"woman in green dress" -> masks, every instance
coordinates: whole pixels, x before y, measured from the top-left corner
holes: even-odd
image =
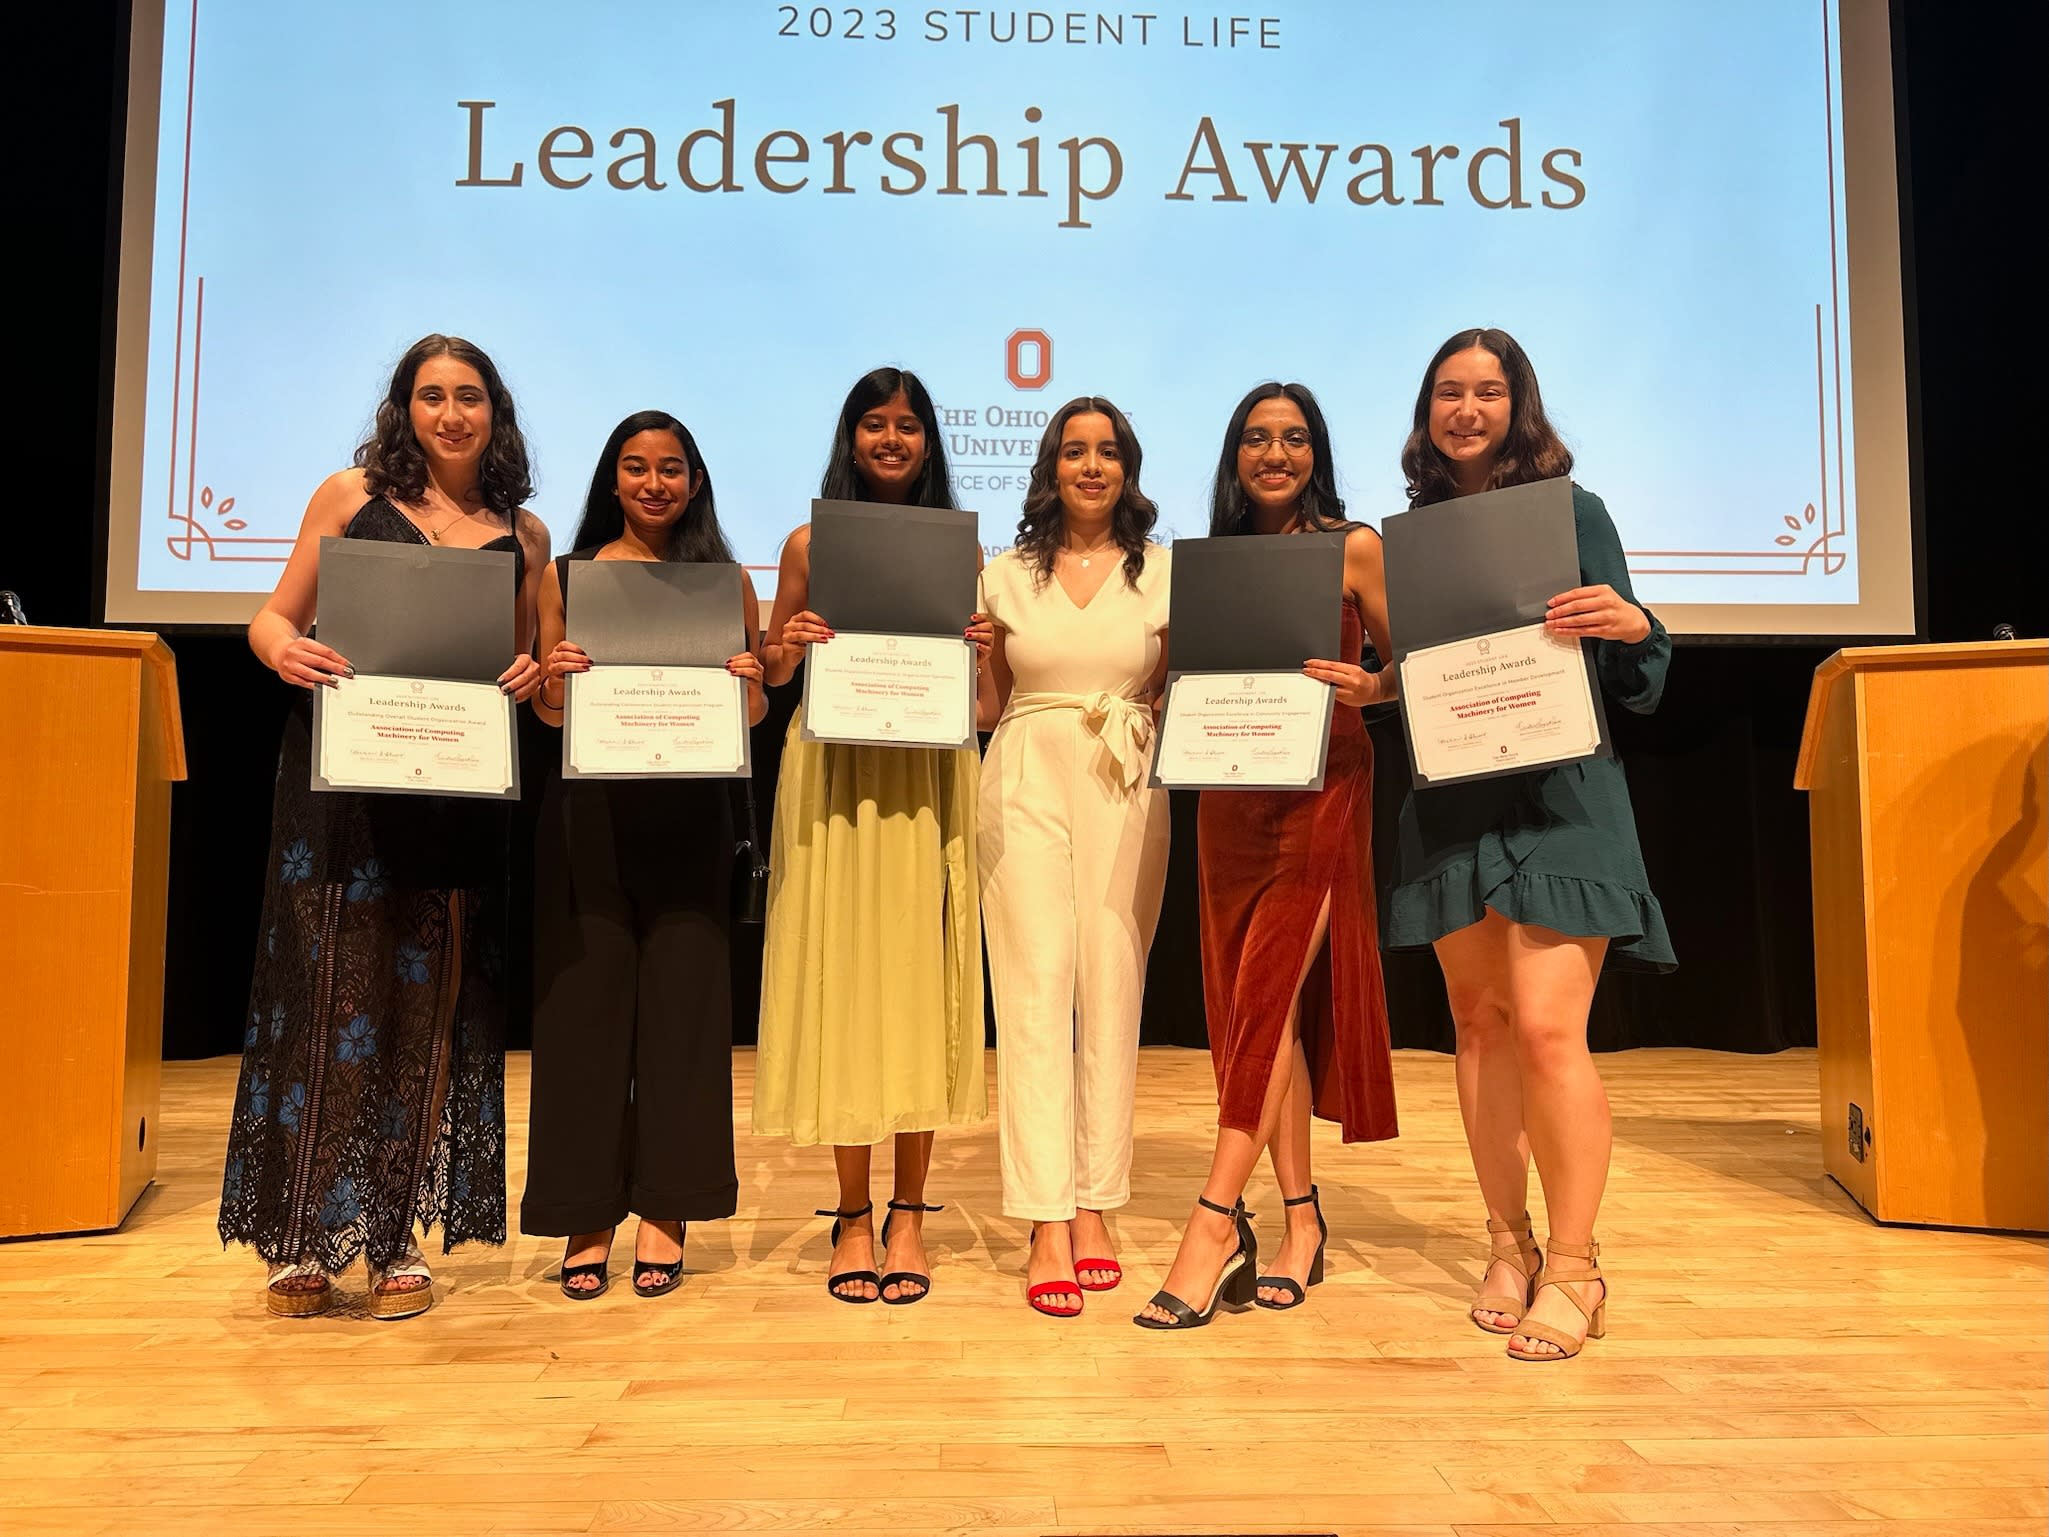
[[[981,1121],[986,1114],[982,970],[974,821],[979,781],[979,749],[833,745],[803,741],[801,710],[790,722],[782,753],[774,814],[753,1120],[755,1133],[833,1147],[840,1194],[834,1216],[827,1291],[840,1302],[911,1304],[928,1294],[931,1283],[922,1233],[926,1176],[937,1126]],[[954,506],[936,411],[923,384],[909,371],[883,367],[858,380],[842,406],[821,497],[937,507]],[[809,647],[831,643],[830,617],[810,608],[810,527],[793,531],[784,544],[764,661],[769,684],[788,683]],[[880,1236],[881,1266],[869,1187],[873,1145],[894,1140],[893,1192]],[[976,614],[963,631],[986,657],[994,629]]]
[[[1593,1230],[1611,1159],[1611,1113],[1585,1037],[1589,1009],[1603,961],[1662,972],[1676,965],[1659,905],[1649,889],[1621,762],[1595,757],[1543,770],[1410,792],[1401,815],[1396,884],[1387,906],[1388,947],[1436,949],[1457,1031],[1457,1085],[1468,1142],[1488,1216],[1492,1258],[1470,1316],[1481,1329],[1510,1336],[1508,1354],[1520,1360],[1565,1360],[1604,1332],[1606,1289]],[[1476,328],[1455,334],[1439,348],[1424,375],[1402,461],[1412,507],[1568,474],[1574,461],[1545,415],[1534,370],[1522,348],[1504,331]],[[1619,538],[1600,498],[1572,487],[1581,585],[1548,599],[1548,631],[1592,648],[1602,689],[1618,705],[1647,714],[1659,701],[1670,656],[1670,636],[1634,598]],[[1551,1237],[1540,1253],[1526,1208],[1528,1167],[1533,1154],[1544,1191]]]

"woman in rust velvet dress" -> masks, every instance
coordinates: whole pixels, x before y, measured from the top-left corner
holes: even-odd
[[[1323,415],[1307,388],[1266,383],[1241,400],[1226,435],[1213,498],[1211,535],[1344,532],[1345,572],[1340,658],[1306,661],[1304,672],[1334,686],[1336,699],[1322,791],[1204,791],[1198,810],[1201,936],[1207,1020],[1219,1095],[1219,1133],[1213,1165],[1163,1289],[1134,1321],[1159,1329],[1200,1326],[1221,1303],[1291,1309],[1322,1276],[1327,1232],[1310,1172],[1310,1114],[1337,1122],[1345,1142],[1381,1140],[1396,1135],[1387,1017],[1379,956],[1370,841],[1372,753],[1359,708],[1390,696],[1393,677],[1361,668],[1362,641],[1370,636],[1379,655],[1390,655],[1379,536],[1343,518]],[[1268,1274],[1258,1274],[1257,1244],[1240,1197],[1262,1147],[1269,1152],[1286,1211],[1286,1228]]]

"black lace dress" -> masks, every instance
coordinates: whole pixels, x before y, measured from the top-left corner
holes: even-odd
[[[408,1248],[413,1222],[442,1229],[444,1252],[463,1240],[502,1242],[505,1235],[503,1060],[505,921],[509,821],[503,804],[446,797],[311,792],[311,697],[301,694],[284,728],[274,795],[273,832],[239,1084],[228,1142],[218,1228],[223,1242],[244,1241],[273,1265],[309,1261],[339,1272],[361,1251],[375,1264],[393,1264]],[[383,498],[372,498],[353,517],[343,537],[425,543],[413,523]],[[483,548],[521,550],[508,534]]]

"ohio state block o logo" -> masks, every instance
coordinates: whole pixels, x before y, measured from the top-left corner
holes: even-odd
[[[1053,373],[1053,345],[1048,334],[1041,329],[1029,328],[1015,331],[1007,338],[1005,368],[1007,379],[1013,387],[1023,390],[1043,389],[1051,380]]]

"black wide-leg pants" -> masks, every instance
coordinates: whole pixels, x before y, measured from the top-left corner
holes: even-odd
[[[522,1233],[565,1236],[609,1229],[631,1212],[656,1220],[699,1221],[731,1216],[738,1202],[733,1133],[729,930],[733,825],[724,781],[556,781],[542,807],[535,860],[534,1011],[528,1178],[519,1216]]]

